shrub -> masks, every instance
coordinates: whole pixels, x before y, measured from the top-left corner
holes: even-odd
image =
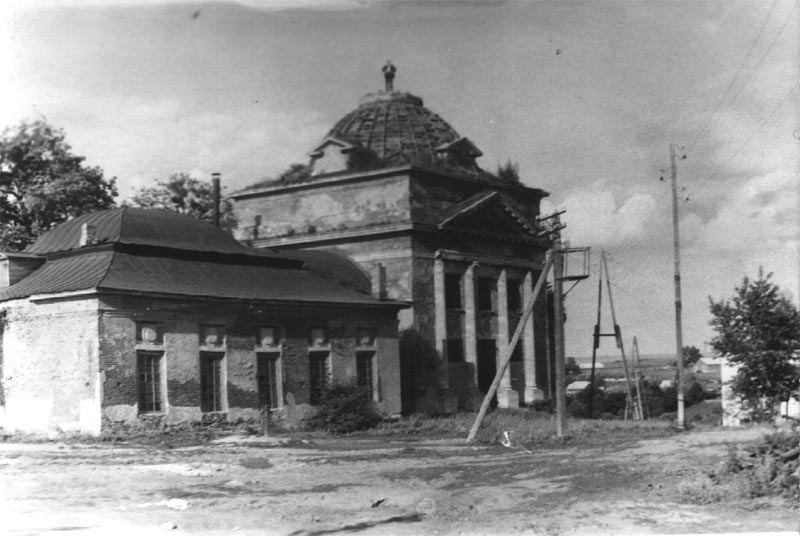
[[[624,415],[626,404],[627,394],[624,392],[619,391],[615,392],[606,393],[604,399],[603,398],[602,412],[607,413],[611,413],[617,415]]]
[[[677,412],[677,389],[671,386],[664,389],[663,392],[663,410],[666,412]]]
[[[323,430],[333,434],[346,434],[375,427],[382,419],[369,395],[368,391],[363,388],[350,384],[331,386],[321,393],[321,401],[315,414],[305,420],[306,427],[311,430]]]
[[[685,400],[686,405],[689,406],[696,404],[703,401],[705,397],[703,387],[699,383],[695,381],[691,385],[686,393]]]
[[[567,410],[568,415],[574,418],[579,418],[583,419],[588,417],[588,409],[586,405],[576,399],[568,403]]]

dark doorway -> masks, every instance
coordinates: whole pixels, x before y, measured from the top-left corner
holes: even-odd
[[[477,360],[478,388],[483,394],[487,393],[496,373],[496,343],[494,339],[478,339],[477,344]],[[497,407],[497,400],[496,395],[492,398],[491,407]]]

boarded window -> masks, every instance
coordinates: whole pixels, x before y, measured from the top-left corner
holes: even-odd
[[[309,395],[311,405],[319,405],[323,391],[327,388],[329,379],[329,352],[309,352]]]
[[[143,413],[162,412],[162,407],[161,362],[162,358],[162,352],[157,352],[137,351],[137,370],[138,398],[139,412]]]
[[[361,351],[356,353],[357,369],[357,385],[367,393],[370,399],[374,399],[375,392],[374,379],[374,364],[375,352],[369,351]]]
[[[200,374],[201,412],[215,412],[223,410],[223,403],[222,399],[223,391],[223,386],[222,369],[224,354],[215,352],[202,352],[200,356]]]
[[[445,304],[447,309],[462,309],[462,299],[461,276],[457,274],[445,274]]]
[[[521,294],[522,288],[519,280],[511,279],[507,279],[507,303],[508,311],[513,313],[522,311],[522,296]]]
[[[494,311],[494,304],[493,295],[495,288],[495,282],[493,278],[485,277],[479,277],[477,281],[477,309],[480,311]]]
[[[280,407],[279,380],[279,364],[280,354],[276,352],[259,353],[257,357],[257,365],[259,401],[260,407],[276,408]]]

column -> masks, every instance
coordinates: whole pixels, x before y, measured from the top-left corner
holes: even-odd
[[[524,403],[531,404],[535,401],[544,400],[544,392],[536,385],[535,340],[534,316],[533,312],[529,317],[524,328],[523,335],[523,351],[525,386],[524,391]],[[533,285],[535,284],[533,273],[529,271],[526,274],[523,285],[523,302],[525,307],[528,304],[532,296]]]
[[[510,338],[509,329],[508,304],[507,295],[507,274],[504,268],[500,273],[497,282],[497,329],[498,369],[508,349],[508,343]],[[511,387],[510,363],[502,375],[497,394],[498,406],[502,408],[519,408],[519,395]]]
[[[445,279],[444,262],[442,258],[437,256],[434,261],[434,326],[435,348],[439,355],[439,369],[437,381],[439,387],[446,390],[449,389],[449,366],[446,360],[445,351],[445,342],[447,335],[446,312],[445,289]]]
[[[465,361],[472,364],[475,368],[475,373],[474,382],[477,387],[477,323],[475,293],[475,273],[476,263],[473,263],[466,269],[463,280],[464,296],[464,351]]]

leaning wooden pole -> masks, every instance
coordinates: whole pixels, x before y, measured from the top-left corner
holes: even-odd
[[[487,392],[466,440],[467,444],[473,442],[499,385],[502,377],[510,361],[514,349],[533,310],[536,301],[546,279],[553,262],[553,255],[548,252],[544,266],[522,316],[518,322],[514,333],[509,343],[503,350],[501,354],[501,364],[496,372],[494,379]]]

